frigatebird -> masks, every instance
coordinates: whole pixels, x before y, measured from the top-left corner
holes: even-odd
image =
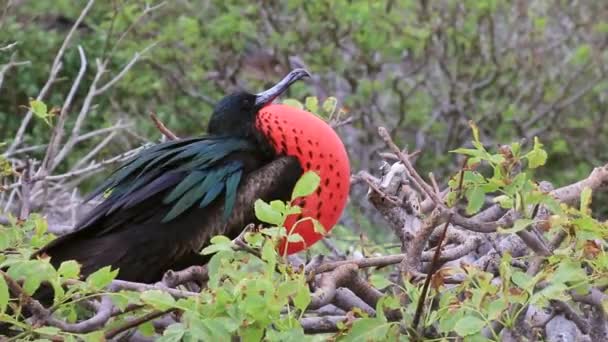
[[[85,276],[108,264],[119,269],[118,279],[148,283],[160,280],[165,272],[207,262],[207,257],[199,254],[213,236],[221,234],[234,239],[248,223],[258,223],[254,214],[255,199],[288,201],[296,182],[304,172],[311,170],[320,174],[320,185],[314,193],[293,201],[303,208],[301,213],[292,215],[284,222],[288,231],[300,234],[302,241],[282,244],[281,251],[291,254],[307,248],[322,237],[307,217],[317,219],[327,231],[334,226],[344,209],[349,190],[350,167],[344,145],[331,127],[323,120],[309,112],[272,102],[295,82],[310,75],[305,69],[295,69],[270,89],[257,94],[240,91],[229,95],[220,100],[215,107],[208,125],[208,134],[200,137],[169,141],[144,149],[117,169],[88,199],[103,195],[102,201],[79,221],[73,232],[59,237],[35,253],[34,257],[48,256],[55,267],[67,260],[75,260],[81,264],[81,273]]]

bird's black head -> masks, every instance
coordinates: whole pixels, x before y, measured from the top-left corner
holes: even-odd
[[[276,98],[286,91],[292,84],[301,79],[310,75],[305,69],[294,69],[273,87],[263,92],[256,94],[252,94],[245,92],[237,92],[229,95],[220,100],[215,107],[209,123],[208,130],[209,134],[218,135],[228,135],[238,137],[249,138],[255,136],[255,116],[260,109],[269,104]]]

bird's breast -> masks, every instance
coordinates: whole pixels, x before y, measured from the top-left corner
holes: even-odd
[[[297,199],[291,204],[296,204],[302,207],[302,214],[289,216],[286,221],[286,227],[288,231],[300,234],[305,242],[291,243],[284,243],[281,247],[281,253],[286,249],[288,254],[296,253],[309,247],[324,236],[317,232],[310,220],[301,220],[306,217],[317,219],[328,232],[337,223],[345,207],[350,187],[350,169],[349,160],[344,145],[334,130],[322,119],[306,111],[284,105],[274,104],[264,107],[258,114],[256,124],[257,128],[262,131],[277,153],[296,157],[299,161],[304,172],[312,170],[320,176],[320,185],[314,193],[308,196]]]

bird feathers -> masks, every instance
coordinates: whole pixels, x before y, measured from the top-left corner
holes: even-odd
[[[230,159],[230,155],[240,152],[253,152],[255,147],[243,138],[207,137],[166,142],[144,150],[115,171],[100,187],[93,192],[93,196],[110,191],[103,204],[99,206],[90,213],[84,222],[92,223],[97,219],[123,209],[128,209],[165,190],[172,188],[161,202],[172,207],[161,222],[171,221],[197,203],[201,209],[225,193],[224,212],[226,218],[231,213],[237,188],[240,182],[244,165],[242,161]]]

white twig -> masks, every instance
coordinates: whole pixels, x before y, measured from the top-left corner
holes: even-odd
[[[8,63],[3,65],[0,69],[0,89],[1,89],[4,79],[5,76],[8,71],[14,67],[31,64],[30,63],[30,61],[15,61],[15,57],[16,55],[14,52]]]
[[[64,126],[67,118],[67,114],[73,100],[75,94],[81,82],[86,70],[88,62],[84,51],[79,44],[78,49],[80,57],[80,68],[76,78],[64,102],[58,119],[53,131],[53,133],[49,142],[46,153],[41,166],[37,173],[38,174],[49,172],[49,173],[53,171],[53,167],[49,169],[49,164],[53,159],[59,144],[60,144],[64,134]]]

